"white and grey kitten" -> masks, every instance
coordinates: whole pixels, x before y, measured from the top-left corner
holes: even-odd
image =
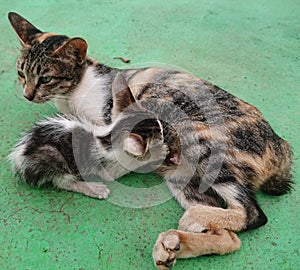
[[[96,176],[106,181],[112,181],[132,171],[141,171],[145,170],[152,171],[159,167],[164,160],[168,153],[168,149],[164,142],[162,124],[154,116],[138,107],[135,103],[131,103],[131,98],[126,99],[129,103],[120,102],[119,98],[129,94],[125,88],[122,92],[118,92],[114,103],[116,119],[112,124],[104,127],[98,126],[83,118],[70,115],[60,116],[49,118],[36,124],[20,141],[9,156],[15,171],[20,178],[31,185],[40,187],[46,184],[51,184],[58,188],[80,193],[100,199],[109,197],[109,190],[103,183],[86,181],[89,176]]]

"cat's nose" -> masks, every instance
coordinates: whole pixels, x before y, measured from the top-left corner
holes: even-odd
[[[23,95],[27,100],[32,101],[34,98],[34,94],[32,93],[24,92]]]

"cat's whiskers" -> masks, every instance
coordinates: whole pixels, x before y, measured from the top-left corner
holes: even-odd
[[[63,95],[59,95],[55,96],[55,99],[58,100],[63,100],[64,101],[69,100],[69,97],[65,95],[61,94]]]

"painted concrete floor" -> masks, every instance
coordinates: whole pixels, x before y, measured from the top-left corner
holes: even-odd
[[[112,200],[99,201],[76,194],[51,190],[35,190],[18,182],[6,161],[6,157],[22,132],[39,119],[56,112],[52,104],[34,105],[26,101],[18,84],[14,65],[18,52],[19,43],[7,19],[7,12],[14,11],[29,19],[41,29],[85,38],[89,43],[89,55],[108,65],[118,67],[126,65],[113,58],[120,55],[130,58],[133,64],[154,62],[167,63],[183,68],[220,86],[241,98],[257,106],[279,135],[291,142],[294,150],[294,172],[295,190],[289,195],[274,198],[258,193],[258,199],[269,220],[268,224],[257,230],[241,233],[242,247],[238,252],[224,256],[210,256],[178,261],[175,269],[299,269],[300,261],[299,247],[300,239],[299,211],[300,119],[299,101],[300,67],[300,2],[292,0],[219,1],[215,0],[193,1],[68,1],[49,0],[33,1],[0,0],[0,109],[1,137],[0,168],[0,227],[0,269],[153,269],[151,252],[158,233],[175,227],[183,211],[172,198],[163,203],[157,196],[145,198],[140,189],[157,185],[162,182],[153,175],[141,175],[131,174],[112,185]],[[168,193],[161,187],[162,199]],[[157,205],[147,208],[149,201]],[[139,209],[127,206],[144,206]]]

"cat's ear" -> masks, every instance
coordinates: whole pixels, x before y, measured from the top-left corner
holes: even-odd
[[[86,59],[88,45],[86,41],[84,39],[80,38],[71,38],[65,43],[61,46],[55,50],[54,54],[62,56],[75,55],[79,64],[82,64]]]
[[[144,155],[146,151],[146,148],[143,139],[140,135],[133,133],[129,133],[129,134],[124,136],[123,141],[123,150],[131,155],[138,157]]]
[[[123,112],[124,110],[125,109],[134,103],[135,103],[135,99],[133,94],[129,86],[124,77],[121,73],[118,73],[115,78],[112,84],[112,91],[113,105],[112,112],[113,118],[117,117],[119,113]]]
[[[9,20],[17,35],[21,43],[24,47],[32,46],[37,34],[41,34],[42,32],[34,26],[24,18],[16,13],[12,12],[11,11],[8,15]]]

